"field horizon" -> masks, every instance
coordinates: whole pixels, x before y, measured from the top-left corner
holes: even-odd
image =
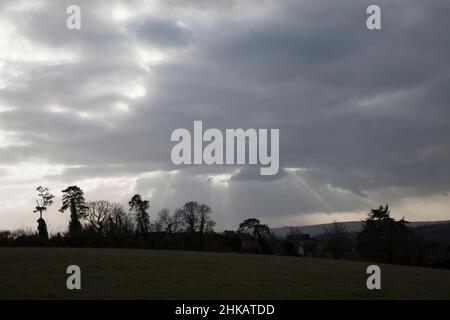
[[[340,260],[230,253],[136,249],[64,248],[0,248],[0,299],[276,299],[294,300],[299,299],[450,299],[450,270],[383,264],[378,264],[381,268],[382,290],[368,290],[366,286],[366,268],[372,263]],[[66,268],[70,265],[77,265],[81,268],[82,290],[68,290],[66,286]]]

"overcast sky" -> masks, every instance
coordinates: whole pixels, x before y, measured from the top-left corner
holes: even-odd
[[[45,215],[50,231],[64,230],[70,213],[59,214],[61,189],[74,183],[83,189],[88,200],[105,199],[125,203],[137,192],[151,201],[151,219],[163,206],[173,210],[189,200],[205,202],[212,207],[218,230],[235,227],[246,217],[257,217],[273,226],[309,224],[362,219],[371,207],[388,202],[394,216],[415,220],[450,220],[450,79],[449,0],[424,1],[420,0],[374,1],[348,0],[239,1],[179,0],[143,1],[82,1],[2,0],[0,4],[0,229],[36,227],[35,188],[40,185],[48,186],[57,196],[56,202]],[[280,128],[280,173],[272,177],[260,177],[258,168],[231,166],[176,167],[170,162],[171,132],[178,127],[192,129],[194,120],[202,120],[204,128]],[[369,4],[380,4],[382,11],[382,30],[370,32],[366,27],[366,9]],[[66,29],[66,9],[71,3],[81,6],[82,30]]]

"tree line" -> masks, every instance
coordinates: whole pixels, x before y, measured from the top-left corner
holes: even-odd
[[[70,211],[70,219],[66,236],[70,238],[76,238],[82,236],[83,232],[93,232],[99,235],[107,237],[119,233],[142,237],[146,237],[152,232],[165,232],[169,234],[179,232],[198,233],[202,235],[213,231],[215,223],[211,216],[212,210],[208,205],[194,201],[187,202],[180,208],[176,209],[172,215],[166,207],[157,212],[157,219],[152,224],[149,213],[150,201],[143,199],[140,194],[134,194],[128,203],[128,212],[122,204],[105,200],[90,201],[86,200],[82,189],[77,186],[70,186],[62,191],[62,205],[58,212]],[[39,212],[38,226],[36,235],[42,240],[48,240],[49,236],[46,223],[42,215],[53,203],[55,197],[47,187],[40,186],[36,189],[37,193],[36,206],[34,212]]]
[[[326,228],[324,234],[317,238],[318,244],[336,259],[352,259],[399,264],[416,265],[420,266],[446,268],[450,269],[450,223],[444,223],[413,228],[408,226],[409,222],[404,218],[397,220],[393,218],[388,204],[370,210],[367,217],[363,222],[362,230],[358,232],[348,232],[343,224],[335,223],[330,228]]]
[[[152,220],[150,216],[150,201],[145,199],[139,194],[133,195],[128,202],[128,208],[119,203],[105,200],[87,201],[81,188],[72,185],[62,191],[62,203],[59,213],[70,212],[70,218],[67,230],[50,236],[43,214],[54,204],[54,196],[47,187],[40,186],[36,189],[37,197],[34,212],[39,214],[37,231],[0,231],[0,246],[50,246],[115,247],[194,250],[255,253],[345,259],[450,268],[450,224],[412,229],[404,218],[397,220],[392,217],[388,205],[378,207],[370,210],[360,232],[348,232],[344,224],[334,223],[315,238],[294,229],[284,238],[275,237],[268,225],[255,218],[249,218],[240,223],[237,230],[228,230],[218,233],[214,232],[213,209],[206,204],[195,201],[189,201],[172,213],[166,208],[160,209]]]
[[[133,195],[128,203],[128,209],[119,203],[106,200],[87,201],[81,188],[74,185],[62,190],[62,204],[58,211],[62,213],[69,211],[70,215],[68,227],[65,232],[59,232],[55,235],[49,235],[47,224],[44,218],[44,214],[54,203],[55,195],[51,193],[49,188],[41,186],[36,188],[37,195],[36,204],[33,211],[39,213],[37,232],[21,230],[13,233],[6,231],[0,232],[0,245],[33,246],[37,245],[54,246],[126,247],[202,250],[227,251],[242,251],[242,246],[238,233],[245,233],[255,240],[251,252],[273,253],[265,238],[271,234],[268,226],[260,223],[258,219],[252,218],[246,220],[241,223],[237,232],[226,231],[222,234],[214,233],[215,222],[212,217],[213,211],[209,205],[195,201],[189,201],[172,213],[166,207],[159,210],[152,222],[150,218],[150,201],[142,198],[140,194]],[[263,250],[254,248],[262,246]]]

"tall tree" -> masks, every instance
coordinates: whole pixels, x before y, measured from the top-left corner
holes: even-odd
[[[267,254],[273,254],[274,250],[271,245],[269,237],[271,236],[271,232],[269,226],[265,224],[261,224],[259,220],[255,218],[250,218],[243,221],[239,226],[238,232],[248,232],[252,234],[256,239],[263,252]]]
[[[98,201],[91,201],[87,203],[87,209],[86,213],[85,218],[93,229],[100,234],[104,234],[104,228],[108,220],[113,213],[114,208],[118,205],[109,201],[103,200]]]
[[[211,208],[205,204],[200,204],[196,201],[192,201],[184,204],[182,208],[178,209],[175,214],[177,214],[181,216],[187,231],[193,233],[199,232],[200,234],[204,234],[205,232],[210,231],[215,224],[215,222],[211,219],[210,215],[212,212]]]
[[[113,207],[111,213],[108,218],[105,224],[105,234],[110,237],[116,237],[120,235],[127,237],[131,235],[133,231],[133,220],[128,213],[127,213],[122,205],[118,203],[113,203]]]
[[[171,230],[174,233],[181,232],[183,231],[184,225],[183,214],[179,210],[175,210],[175,211],[171,217],[172,222],[173,224]]]
[[[186,227],[186,231],[191,232],[189,233],[194,233],[197,231],[198,225],[198,217],[197,213],[198,203],[193,201],[184,204],[182,208],[178,209],[176,213],[182,216],[183,222],[184,223]]]
[[[198,209],[199,219],[199,230],[200,234],[204,234],[207,232],[211,232],[215,224],[215,222],[210,218],[210,214],[212,214],[212,210],[208,205],[204,204],[200,204]]]
[[[83,191],[77,186],[70,186],[62,191],[63,195],[62,200],[62,206],[59,211],[62,212],[67,211],[65,210],[70,209],[69,236],[74,236],[81,232],[82,228],[80,221],[80,219],[84,217],[87,211],[87,207]]]
[[[362,255],[368,258],[391,263],[402,262],[399,261],[404,254],[404,249],[408,247],[408,242],[410,238],[410,233],[406,226],[408,222],[403,218],[398,221],[391,217],[388,205],[384,206],[380,205],[379,207],[370,211],[367,218],[363,223],[363,229],[358,235],[358,248]]]
[[[150,223],[149,213],[146,211],[149,209],[150,205],[149,201],[143,200],[139,194],[135,194],[129,202],[130,211],[134,212],[137,228],[137,232],[140,234],[145,235],[149,233]]]
[[[170,211],[166,208],[162,208],[158,213],[158,218],[157,223],[161,229],[168,233],[172,233],[172,228],[174,223],[172,218],[170,214]]]
[[[40,186],[36,188],[36,190],[38,194],[38,198],[36,201],[36,206],[34,212],[39,212],[40,216],[38,220],[37,219],[38,225],[38,233],[39,237],[46,239],[48,239],[48,233],[46,223],[42,216],[43,212],[47,210],[47,208],[53,204],[54,195],[50,193],[49,188],[41,186]]]
[[[183,218],[181,213],[178,209],[173,215],[170,215],[170,211],[166,208],[162,208],[158,213],[158,218],[157,223],[160,227],[163,230],[168,233],[174,233],[179,232],[182,226],[182,220]]]

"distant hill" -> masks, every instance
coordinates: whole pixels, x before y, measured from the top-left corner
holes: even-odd
[[[271,228],[271,230],[276,236],[280,237],[284,237],[290,233],[290,228],[296,228],[305,234],[309,234],[313,236],[319,235],[324,233],[324,229],[332,226],[332,223],[326,223],[328,224],[323,224],[300,226],[287,226],[276,228]],[[362,228],[362,221],[350,221],[348,222],[338,222],[345,226],[349,232],[359,232]],[[420,221],[410,222],[407,226],[414,228],[426,225],[450,223],[450,219],[445,221]]]

